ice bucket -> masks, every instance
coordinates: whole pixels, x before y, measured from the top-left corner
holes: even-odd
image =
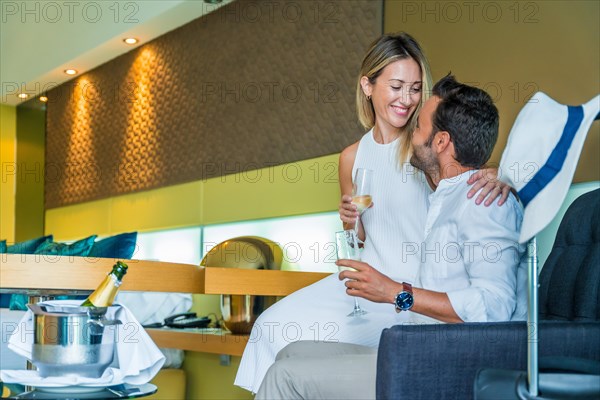
[[[116,326],[121,321],[105,319],[108,308],[99,308],[34,304],[27,305],[33,313],[34,339],[32,351],[32,360],[41,377],[58,376],[76,376],[94,378],[100,377],[112,362],[117,336]]]
[[[215,246],[206,254],[201,263],[205,267],[221,267],[247,269],[280,269],[283,257],[283,253],[279,245],[265,238],[248,236],[243,236],[230,239]],[[277,296],[235,295],[223,294],[220,299],[221,311],[225,327],[233,333],[240,334],[249,334],[255,321],[262,312],[277,301]]]

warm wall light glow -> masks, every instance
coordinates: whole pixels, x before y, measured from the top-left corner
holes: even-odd
[[[77,70],[73,69],[67,69],[63,71],[68,75],[75,75],[77,74]]]
[[[94,142],[93,131],[94,126],[92,108],[98,97],[98,86],[93,84],[82,75],[74,85],[69,104],[65,111],[68,115],[70,126],[65,158],[68,162],[61,173],[61,177],[79,176],[80,184],[74,190],[92,194],[94,187],[98,184],[96,149],[97,147]],[[67,185],[68,179],[60,178],[61,185]],[[59,190],[69,193],[69,189],[61,188]]]
[[[29,97],[29,95],[25,93],[19,93],[18,96],[19,98],[24,99],[28,97]]]
[[[48,97],[44,96],[40,96],[39,99],[42,102],[46,102],[48,101]]]
[[[136,57],[124,81],[128,83],[127,87],[123,86],[125,98],[123,104],[127,105],[128,118],[126,135],[118,158],[121,162],[118,171],[122,171],[117,180],[117,188],[121,193],[130,188],[133,182],[139,185],[143,185],[154,180],[160,180],[159,174],[163,172],[162,168],[155,168],[156,165],[162,165],[159,135],[156,124],[157,118],[155,108],[157,104],[156,91],[155,72],[160,65],[164,65],[153,50],[152,46],[144,46],[140,51],[136,53]],[[151,159],[147,159],[147,154],[154,154]]]
[[[127,38],[123,39],[123,43],[124,42],[127,44],[132,45],[138,43],[139,40],[136,38],[134,38],[130,37],[132,38]]]

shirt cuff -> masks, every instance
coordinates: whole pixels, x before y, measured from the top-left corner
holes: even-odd
[[[483,297],[483,295],[479,289],[475,288],[469,288],[461,290],[447,292],[447,295],[452,306],[457,315],[465,322],[488,322],[485,303]]]

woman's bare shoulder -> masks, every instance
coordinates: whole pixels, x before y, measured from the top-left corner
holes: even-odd
[[[350,145],[343,150],[340,154],[340,164],[348,165],[353,166],[356,156],[358,148],[360,141],[358,141],[351,145]]]

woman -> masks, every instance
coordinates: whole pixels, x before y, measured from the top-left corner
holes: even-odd
[[[413,282],[420,259],[414,250],[421,241],[428,204],[428,197],[431,191],[424,175],[408,163],[411,134],[415,127],[418,113],[431,88],[431,80],[428,63],[416,41],[409,34],[401,33],[397,35],[384,35],[375,42],[364,58],[357,87],[356,99],[359,121],[368,131],[361,140],[342,151],[339,164],[340,184],[343,195],[339,213],[346,229],[352,228],[358,216],[356,206],[351,203],[352,178],[357,167],[373,170],[372,195],[374,206],[364,212],[359,225],[359,238],[365,242],[361,258],[395,280]],[[364,227],[368,233],[366,239]]]
[[[430,87],[431,79],[427,61],[415,40],[407,34],[401,33],[396,35],[384,35],[373,43],[363,62],[357,90],[357,107],[360,120],[370,130],[361,140],[343,151],[340,158],[340,182],[343,195],[340,216],[346,227],[353,226],[357,216],[356,209],[350,202],[352,171],[360,167],[374,169],[373,196],[375,205],[364,212],[361,218],[360,236],[366,241],[361,258],[395,280],[413,282],[421,258],[416,250],[422,240],[429,195],[431,190],[424,175],[405,162],[410,154],[410,135],[416,123],[416,116]],[[376,347],[382,330],[387,327],[407,321],[407,313],[395,313],[391,305],[361,301],[368,314],[357,319],[345,316],[352,310],[353,298],[346,294],[344,285],[335,274],[282,299],[261,315],[254,326],[234,383],[256,394],[268,368],[272,365],[278,352],[289,343],[301,340],[344,342]]]

